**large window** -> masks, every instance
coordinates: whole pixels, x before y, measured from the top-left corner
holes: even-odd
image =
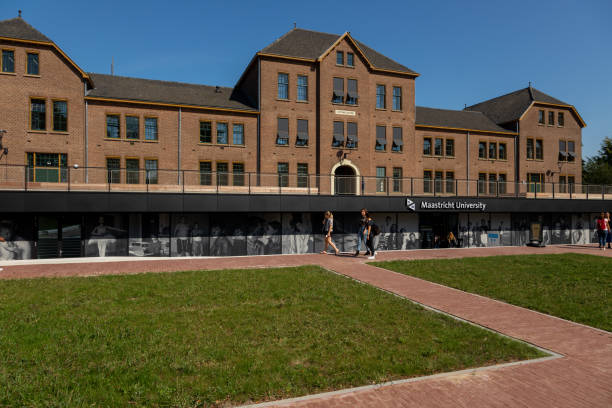
[[[505,143],[499,143],[499,152],[498,156],[499,160],[507,160],[507,144]]]
[[[201,121],[200,124],[200,143],[212,143],[212,123],[208,121]]]
[[[277,118],[277,136],[276,145],[289,145],[289,122],[288,118]]]
[[[568,162],[574,162],[576,157],[575,152],[575,142],[570,140],[567,142]]]
[[[395,152],[401,152],[403,149],[403,132],[401,127],[393,127],[393,134],[392,151]]]
[[[481,159],[486,159],[487,157],[487,146],[486,142],[479,142],[478,149],[478,158]]]
[[[108,184],[116,184],[120,183],[120,158],[116,157],[106,157],[107,179]]]
[[[344,65],[344,52],[342,51],[337,51],[336,56],[336,64],[339,65]]]
[[[240,162],[234,162],[232,166],[233,180],[233,185],[236,186],[244,186],[245,184],[245,172],[244,163]]]
[[[452,171],[446,171],[446,183],[445,181],[446,186],[445,187],[446,193],[454,193],[455,191],[455,179],[454,172]]]
[[[554,111],[549,111],[548,114],[548,125],[554,125],[555,118],[555,114]]]
[[[376,191],[379,192],[386,192],[386,168],[384,167],[376,167]]]
[[[68,110],[66,101],[53,101],[53,130],[60,132],[67,132],[68,128],[67,123],[68,125]]]
[[[139,159],[137,158],[126,158],[125,163],[126,161],[126,184],[140,184],[140,180]]]
[[[233,144],[236,145],[244,145],[244,125],[242,124],[233,124],[233,134],[232,132],[233,138]]]
[[[220,186],[225,186],[229,185],[229,166],[227,162],[217,162],[216,164],[217,178],[217,184]]]
[[[497,159],[497,143],[493,142],[489,142],[489,153],[488,158],[491,159]]]
[[[151,117],[146,117],[145,120],[145,140],[150,141],[157,141],[158,139],[158,122],[157,118]]]
[[[383,151],[386,150],[386,127],[384,126],[376,126],[376,139],[375,150],[379,151]]]
[[[308,187],[308,163],[297,163],[297,187],[301,187],[303,188]]]
[[[490,173],[489,176],[489,194],[495,195],[497,192],[497,175],[494,173]]]
[[[27,153],[28,173],[28,181],[33,182],[66,182],[68,170],[67,165],[67,155],[59,153]]]
[[[563,127],[564,125],[564,113],[562,112],[558,112],[558,118],[557,123],[559,127]]]
[[[211,185],[212,183],[212,162],[208,161],[202,161],[199,163],[200,171],[200,185]]]
[[[479,173],[478,178],[478,193],[481,194],[486,194],[486,190],[487,184],[486,186],[487,177],[487,173]]]
[[[506,174],[501,173],[499,174],[498,175],[498,190],[499,194],[506,194],[507,188],[506,189],[507,182],[507,178]]]
[[[304,119],[298,119],[297,122],[297,129],[296,146],[307,146],[308,144],[309,137],[308,128],[308,120]]]
[[[431,170],[424,170],[423,177],[423,192],[426,193],[430,193],[433,191],[432,186],[432,176],[433,174]]]
[[[401,87],[393,87],[393,95],[392,110],[397,111],[401,111],[402,109],[402,91]]]
[[[538,123],[541,124],[545,124],[545,111],[543,110],[539,110],[538,113]]]
[[[431,155],[432,153],[432,139],[427,137],[428,138],[424,138],[423,147],[423,154],[426,155]]]
[[[543,160],[543,140],[540,139],[536,139],[535,144],[535,156],[536,160]]]
[[[332,146],[335,147],[342,147],[344,144],[344,122],[338,121],[334,121],[333,124],[333,135]]]
[[[14,73],[15,71],[15,64],[14,51],[12,50],[2,50],[2,55],[1,66],[2,72],[10,73]]]
[[[531,192],[543,192],[544,190],[544,174],[542,173],[528,173],[527,175],[528,183],[529,183],[528,187],[528,191]]]
[[[392,176],[393,178],[393,192],[402,192],[402,184],[403,172],[401,167],[394,167]]]
[[[120,119],[119,115],[106,115],[106,137],[109,138],[116,139],[120,138]]]
[[[565,140],[560,140],[559,143],[559,150],[558,161],[567,161],[567,155],[568,157],[567,150],[567,144]]]
[[[133,116],[126,116],[125,120],[126,122],[126,138],[129,139],[139,139],[139,117]]]
[[[347,82],[347,93],[346,104],[355,105],[358,103],[358,83],[356,79],[348,79]]]
[[[297,80],[297,100],[300,101],[307,101],[308,99],[308,76],[298,75]]]
[[[39,75],[40,71],[39,70],[39,54],[37,53],[27,53],[27,64],[26,71],[28,75]]]
[[[443,139],[441,138],[435,138],[434,145],[434,155],[437,156],[442,156],[443,154]]]
[[[434,174],[434,185],[435,193],[442,193],[444,184],[443,185],[444,172],[442,171],[435,171]]]
[[[281,99],[289,99],[288,88],[289,90],[289,75],[285,73],[279,73],[278,76],[278,98]]]
[[[333,90],[332,103],[343,103],[344,99],[344,79],[342,78],[334,77],[333,80]]]
[[[228,144],[228,124],[223,122],[219,122],[218,124],[217,122],[217,144]]]
[[[145,159],[146,184],[158,184],[158,160],[156,159]]]
[[[358,127],[357,123],[353,122],[348,122],[347,125],[347,138],[346,147],[349,148],[357,148],[358,146]]]
[[[277,165],[279,187],[288,187],[289,185],[289,164],[285,162],[279,162]]]
[[[385,101],[385,96],[386,90],[385,85],[377,85],[376,88],[376,108],[379,109],[384,109],[386,108]]]
[[[454,139],[446,139],[446,148],[445,152],[446,156],[450,157],[454,157],[455,155],[455,148]]]
[[[526,158],[529,160],[533,160],[535,156],[534,153],[534,139],[530,139],[532,138],[526,140]]]
[[[46,130],[46,103],[44,99],[31,99],[31,107],[30,120],[31,130]]]

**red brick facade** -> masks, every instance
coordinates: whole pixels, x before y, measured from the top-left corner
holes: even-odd
[[[186,182],[196,184],[201,162],[211,162],[212,172],[223,162],[231,173],[234,163],[242,164],[245,172],[277,173],[279,163],[287,163],[289,174],[297,173],[298,164],[307,166],[308,174],[329,175],[341,165],[349,165],[358,176],[375,177],[384,169],[384,175],[421,179],[430,171],[432,177],[441,172],[443,179],[458,180],[477,180],[482,173],[490,180],[525,181],[531,173],[545,174],[547,183],[571,176],[576,183],[581,182],[581,122],[573,109],[556,105],[532,104],[519,121],[518,136],[514,128],[505,133],[468,129],[439,128],[415,124],[415,74],[375,69],[349,35],[343,35],[326,53],[316,60],[257,54],[242,79],[240,86],[255,106],[253,112],[211,107],[198,107],[120,100],[104,100],[84,96],[91,86],[86,75],[54,46],[23,40],[0,39],[0,49],[15,51],[15,72],[0,73],[0,128],[5,129],[4,146],[10,148],[5,162],[14,165],[25,165],[27,152],[67,154],[68,166],[97,167],[100,171],[91,170],[90,176],[104,183],[107,158],[117,158],[123,169],[127,159],[138,159],[141,170],[146,160],[157,160],[161,183],[173,183],[177,176],[176,170],[191,172]],[[30,130],[30,105],[32,97],[46,101],[46,130]],[[348,127],[357,125],[358,147],[334,146],[334,122],[341,122],[346,143]],[[53,131],[53,100],[68,101],[68,131]],[[26,55],[29,51],[39,53],[40,75],[26,75]],[[119,117],[120,138],[107,138],[107,115],[115,115]],[[308,120],[308,142],[306,146],[296,146],[298,120]],[[527,158],[528,139],[541,140],[543,144],[543,158]],[[574,142],[573,162],[559,155],[559,140]],[[288,119],[288,144],[277,144],[279,118]],[[145,140],[145,124],[148,117],[157,120],[157,140]],[[138,117],[138,138],[127,139],[127,117]],[[279,73],[288,75],[288,98],[279,98]],[[342,80],[344,93],[342,102],[334,103],[334,77]],[[307,78],[307,99],[298,101],[298,75]],[[200,141],[201,122],[211,122],[211,143]],[[376,149],[377,127],[384,127],[386,138],[385,149]],[[349,80],[356,81],[357,102],[347,104]],[[227,143],[217,143],[217,127],[219,123],[227,125]],[[377,108],[377,85],[385,88],[384,106]],[[243,126],[243,144],[235,144],[232,133]],[[394,89],[401,89],[401,106],[394,109]],[[393,140],[400,128],[402,143],[394,152]],[[442,139],[442,153],[434,152],[436,139]],[[484,158],[479,155],[479,143],[485,143],[487,152]],[[431,139],[431,153],[424,152],[425,138]],[[545,124],[538,123],[540,109],[544,111]],[[343,64],[337,64],[337,52],[343,52]],[[554,124],[548,124],[549,111],[553,113]],[[505,146],[503,157],[499,157],[501,143]],[[559,123],[559,113],[563,113],[563,125]],[[349,67],[349,53],[354,63]],[[452,139],[452,148],[446,145]],[[366,184],[362,188],[375,188]]]

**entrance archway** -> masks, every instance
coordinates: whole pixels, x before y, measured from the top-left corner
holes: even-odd
[[[359,187],[358,183],[359,179],[358,174],[353,166],[347,164],[343,164],[336,167],[333,172],[333,190],[335,195],[356,195],[359,191]]]

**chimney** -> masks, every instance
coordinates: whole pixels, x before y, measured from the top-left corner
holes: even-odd
[[[22,10],[18,10],[18,18],[21,18],[22,16]]]
[[[215,93],[220,93],[222,92],[219,86],[216,86],[215,89]]]

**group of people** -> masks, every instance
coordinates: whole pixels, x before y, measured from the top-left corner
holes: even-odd
[[[376,252],[375,250],[379,233],[380,235],[380,228],[375,224],[373,219],[366,209],[364,207],[361,211],[361,216],[359,222],[359,226],[357,238],[357,247],[354,256],[359,256],[362,242],[365,244],[366,250],[365,255],[370,259],[375,259]],[[339,255],[339,250],[333,242],[332,239],[332,233],[334,225],[333,219],[333,215],[329,210],[325,214],[323,222],[323,232],[325,236],[325,245],[322,254],[327,254],[330,246],[334,250],[336,255]]]
[[[608,249],[612,249],[611,245],[612,243],[612,228],[610,214],[609,212],[602,212],[597,220],[597,230],[599,246],[599,249],[606,250],[606,244]]]

